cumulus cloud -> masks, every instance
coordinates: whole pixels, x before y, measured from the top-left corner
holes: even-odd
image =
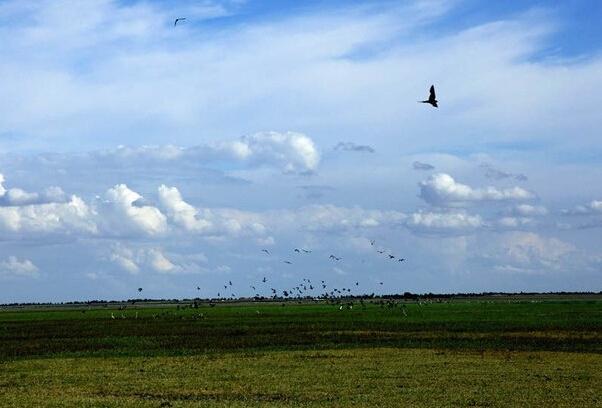
[[[173,262],[168,257],[161,248],[154,247],[133,249],[123,244],[117,243],[112,246],[108,259],[122,270],[131,274],[137,274],[142,271],[149,271],[164,274],[170,274],[190,272],[195,268],[187,268]]]
[[[29,192],[19,188],[10,188],[8,189],[4,187],[5,179],[3,174],[0,174],[0,206],[20,206],[33,204],[54,203],[61,203],[66,201],[65,193],[58,187],[49,187],[43,193]]]
[[[456,182],[451,175],[443,173],[438,173],[433,175],[426,180],[419,183],[420,189],[420,198],[430,204],[438,206],[459,206],[472,202],[495,201],[516,201],[527,200],[535,198],[534,194],[520,187],[502,188],[498,188],[490,186],[483,188],[473,188],[467,185]]]
[[[228,235],[232,236],[249,235],[256,235],[265,239],[266,228],[261,222],[261,216],[254,213],[233,209],[226,209],[222,208],[218,209],[196,208],[185,201],[183,199],[177,188],[163,185],[158,188],[159,201],[161,205],[166,211],[170,220],[176,225],[187,231],[193,232],[209,236],[217,236]]]
[[[360,207],[341,207],[333,205],[312,205],[296,209],[259,212],[246,211],[232,208],[209,208],[197,207],[185,201],[177,188],[161,185],[157,191],[158,202],[156,206],[150,201],[124,184],[119,184],[107,190],[105,194],[88,204],[75,195],[66,203],[35,204],[20,206],[0,207],[0,230],[22,238],[30,237],[32,233],[58,233],[75,237],[165,237],[178,231],[209,238],[219,238],[247,236],[255,239],[257,243],[274,244],[273,231],[295,231],[299,229],[316,232],[341,231],[353,229],[388,227],[401,224],[407,216],[402,212],[364,209]],[[134,274],[138,270],[131,261],[132,253],[116,251],[112,260]]]
[[[216,145],[220,148],[230,152],[236,157],[258,163],[271,163],[280,165],[283,171],[287,173],[306,173],[315,171],[319,163],[320,156],[312,139],[305,135],[300,133],[292,132],[281,133],[277,132],[263,132],[243,137],[239,142]]]
[[[375,149],[368,145],[359,145],[352,142],[339,142],[333,149],[333,150],[338,151],[344,151],[361,152],[374,153]]]
[[[183,200],[181,195],[177,188],[161,185],[158,190],[160,203],[165,208],[168,215],[176,224],[189,231],[202,232],[209,231],[213,226],[210,220],[199,217],[198,210]]]
[[[74,234],[93,234],[98,231],[96,223],[94,221],[95,215],[93,210],[80,198],[73,195],[67,203],[60,203],[34,204],[19,206],[0,207],[0,230],[6,234],[22,235],[29,236],[41,233],[61,233],[69,235]]]
[[[117,265],[123,270],[128,272],[132,274],[137,274],[140,270],[134,251],[122,245],[115,245],[109,257],[110,261],[111,261]]]
[[[425,163],[418,161],[414,161],[412,165],[413,169],[416,170],[423,171],[427,171],[435,169],[436,168],[432,165],[427,163]]]
[[[497,168],[492,165],[487,163],[484,163],[479,166],[485,171],[485,177],[496,180],[499,180],[511,178],[518,181],[526,181],[529,179],[526,175],[519,173],[512,173],[503,171]]]
[[[37,266],[33,264],[33,262],[27,259],[20,260],[14,256],[10,256],[4,260],[0,260],[0,278],[18,277],[37,278],[39,275],[39,270]]]
[[[101,215],[99,222],[103,224],[104,230],[108,233],[114,232],[116,234],[140,233],[151,236],[161,234],[166,232],[168,227],[166,217],[160,210],[155,207],[146,205],[134,205],[138,200],[143,199],[141,195],[130,189],[124,184],[119,184],[107,191],[105,195],[105,199],[98,204],[98,211]]]
[[[279,132],[269,131],[244,136],[237,140],[217,142],[189,147],[183,147],[171,145],[155,146],[142,146],[136,147],[120,146],[116,149],[92,152],[87,154],[88,158],[101,163],[123,166],[131,166],[136,164],[161,163],[174,163],[181,162],[209,164],[213,163],[226,162],[240,163],[241,165],[274,167],[285,173],[291,173],[304,174],[316,171],[320,161],[320,155],[312,139],[304,134],[295,132]]]
[[[176,272],[179,268],[174,264],[159,250],[154,248],[147,251],[148,262],[152,269],[160,273],[172,273]]]

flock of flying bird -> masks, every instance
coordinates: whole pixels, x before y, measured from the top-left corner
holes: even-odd
[[[316,297],[314,290],[323,290],[322,294],[317,296],[327,299],[348,296],[351,292],[351,288],[332,288],[328,291],[328,287],[324,280],[321,280],[319,286],[313,284],[309,278],[303,278],[303,280],[299,285],[279,291],[270,286],[270,298],[275,299],[279,298],[279,292],[283,298],[289,298]],[[438,105],[434,85],[431,85],[429,92],[429,99],[417,102],[421,103],[427,103],[438,109]],[[404,262],[405,258],[398,257],[381,249],[377,249],[378,253],[398,262]],[[305,249],[294,248],[293,252],[300,254],[309,254],[313,251]],[[217,292],[217,298],[222,300],[227,298],[232,299],[236,298],[235,294],[231,293],[231,297],[223,296],[221,292]],[[179,17],[174,20],[174,28],[181,22],[187,21],[185,17]],[[338,263],[342,258],[330,253],[329,259]],[[234,283],[230,280],[224,286],[224,290],[232,289]],[[264,299],[267,297],[256,293],[255,299]],[[270,250],[266,249],[260,250],[267,255],[271,256]],[[289,265],[294,263],[289,260],[283,260],[282,262]],[[260,283],[266,284],[268,279],[264,276]],[[257,287],[250,284],[250,288],[257,292]],[[371,239],[370,246],[375,247],[375,241]],[[143,288],[139,287],[137,292],[142,292]],[[355,286],[359,287],[359,282],[355,281]],[[199,291],[202,289],[198,286],[195,288]],[[378,282],[382,286],[384,282]]]
[[[319,284],[313,282],[308,278],[303,278],[301,282],[296,286],[279,291],[270,286],[270,297],[273,299],[278,299],[281,292],[282,298],[320,297],[325,299],[345,296],[349,296],[352,292],[351,288],[344,287],[340,288],[331,287],[329,292],[329,287],[323,279]],[[382,249],[376,249],[377,253],[385,255],[387,259],[399,262],[404,262],[406,258],[398,257]],[[294,248],[293,252],[299,254],[311,254],[311,250],[300,248]],[[329,254],[329,259],[335,262],[340,262],[342,258],[333,254]],[[260,250],[267,255],[271,256],[270,250],[265,249]],[[230,280],[227,285],[224,285],[225,290],[233,286]],[[288,260],[281,261],[286,264],[292,265],[293,261]],[[375,247],[376,243],[375,240],[370,240],[371,247]],[[255,293],[255,299],[261,299],[262,297],[259,293]],[[262,283],[267,283],[267,278],[263,276]],[[359,288],[359,281],[355,281],[354,286]],[[257,286],[252,285],[249,287],[255,291]],[[222,298],[220,293],[218,293],[218,298]],[[235,298],[234,293],[230,298]],[[378,284],[383,285],[382,281]],[[319,293],[316,295],[316,290]]]
[[[258,300],[272,300],[293,299],[314,298],[329,299],[333,300],[345,297],[353,296],[352,287],[359,289],[360,281],[355,281],[351,287],[329,287],[325,280],[316,281],[312,282],[311,278],[303,278],[301,282],[295,286],[279,289],[266,285],[268,282],[268,278],[264,276],[258,284],[250,285],[249,288],[255,292],[253,299]],[[234,286],[233,280],[229,280],[223,284],[223,291],[217,292],[216,297],[212,300],[234,300],[238,298],[235,293],[232,293]],[[377,253],[384,255],[386,259],[398,262],[404,262],[406,258],[398,257],[383,249],[376,248],[376,245],[375,240],[371,240],[370,245],[375,248]],[[295,254],[305,255],[312,254],[311,250],[300,248],[293,248]],[[329,260],[336,262],[340,262],[342,258],[330,253]],[[268,256],[272,256],[272,253],[267,249],[260,250]],[[286,258],[281,262],[290,265],[294,263]],[[137,292],[142,292],[143,288],[139,287]],[[201,286],[196,286],[197,291],[201,290]],[[381,280],[378,285],[382,286],[384,284]],[[264,295],[259,293],[263,291]]]

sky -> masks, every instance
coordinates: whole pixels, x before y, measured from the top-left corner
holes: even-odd
[[[357,1],[115,1],[109,0],[28,2],[5,0],[0,4],[0,303],[135,298],[181,298],[263,294],[296,286],[302,279],[323,280],[332,287],[351,287],[359,293],[522,291],[601,291],[602,285],[602,121],[599,110],[602,83],[602,3],[593,0],[480,2],[475,0]],[[426,98],[431,84],[436,86],[439,109],[416,102]],[[176,17],[187,17],[174,28]]]

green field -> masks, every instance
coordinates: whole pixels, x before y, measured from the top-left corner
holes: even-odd
[[[494,406],[602,406],[602,299],[523,300],[514,298],[444,302],[411,302],[392,306],[355,302],[352,309],[324,303],[219,304],[215,307],[135,304],[123,310],[101,306],[73,308],[52,307],[18,310],[10,307],[0,311],[0,406],[149,406],[307,407]]]

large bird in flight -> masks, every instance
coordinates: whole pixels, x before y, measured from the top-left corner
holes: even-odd
[[[428,103],[432,105],[434,107],[438,108],[438,101],[436,100],[436,96],[435,92],[434,85],[431,85],[429,93],[429,98],[428,100],[418,101],[421,103]]]
[[[178,22],[183,21],[187,20],[186,19],[185,17],[183,18],[176,18],[174,22],[174,27],[176,27],[178,23]]]

